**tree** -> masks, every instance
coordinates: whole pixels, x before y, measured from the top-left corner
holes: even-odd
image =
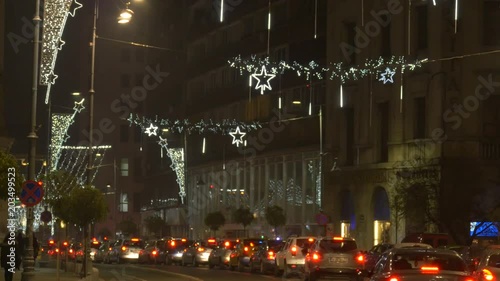
[[[45,192],[43,200],[44,203],[51,207],[53,215],[61,219],[66,222],[71,220],[70,216],[71,212],[69,209],[70,207],[70,196],[73,190],[77,189],[82,187],[77,183],[77,178],[73,175],[66,171],[60,170],[50,171],[47,175],[42,175],[41,179],[44,183]]]
[[[209,227],[213,232],[214,236],[215,236],[216,232],[219,228],[225,224],[225,216],[219,211],[215,211],[217,212],[212,212],[207,214],[204,220],[205,225]]]
[[[284,209],[279,206],[275,205],[268,207],[265,212],[265,218],[268,224],[274,227],[275,231],[275,234],[277,234],[277,229],[278,227],[286,224],[286,217],[284,213]]]
[[[154,233],[157,237],[158,235],[162,236],[162,231],[163,229],[166,225],[166,223],[164,219],[156,215],[152,216],[150,216],[146,218],[144,222],[145,222],[146,228],[147,228],[149,232]]]
[[[138,231],[138,228],[136,224],[129,218],[124,220],[123,220],[117,225],[117,229],[119,229],[122,233],[124,235],[136,235]]]
[[[246,227],[251,224],[254,219],[253,213],[248,208],[240,207],[234,211],[233,216],[234,221],[242,225],[243,225],[245,236],[246,234]]]
[[[16,198],[20,191],[22,183],[22,178],[16,159],[10,154],[0,149],[0,182],[3,184],[0,184],[0,200],[6,200],[9,198]],[[8,192],[12,190],[14,192]],[[14,188],[14,190],[11,189]]]

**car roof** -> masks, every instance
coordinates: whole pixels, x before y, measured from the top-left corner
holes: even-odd
[[[451,255],[458,256],[458,253],[452,250],[445,249],[429,248],[416,247],[412,248],[395,248],[395,247],[390,250],[391,253],[409,253],[413,252],[420,253],[430,253],[443,254],[447,254]]]
[[[405,242],[403,243],[398,243],[393,246],[395,248],[429,248],[433,248],[431,245],[423,243],[417,243]]]

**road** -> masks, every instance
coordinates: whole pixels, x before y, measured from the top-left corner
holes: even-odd
[[[205,266],[195,267],[189,267],[157,265],[136,265],[132,264],[118,265],[114,264],[110,265],[100,264],[94,264],[95,267],[99,269],[99,277],[106,281],[194,281],[235,281],[233,280],[244,281],[271,280],[281,280],[296,281],[303,280],[297,276],[286,279],[281,277],[275,277],[271,275],[252,274],[248,270],[245,272],[239,272],[217,269],[209,269]]]

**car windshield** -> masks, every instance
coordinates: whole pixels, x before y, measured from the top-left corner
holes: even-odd
[[[338,240],[336,240],[325,239],[320,241],[319,246],[322,251],[327,252],[347,252],[352,251],[357,249],[357,246],[355,241]]]
[[[313,242],[314,244],[315,239],[309,238],[307,239],[297,239],[296,244],[298,246],[302,248],[307,245],[308,246],[312,244]]]
[[[283,246],[284,242],[280,240],[268,240],[267,243],[269,249],[277,251],[278,250]]]
[[[450,254],[439,253],[417,252],[403,252],[394,254],[392,261],[392,266],[394,270],[425,270],[425,268],[438,268],[439,270],[460,271],[466,271],[466,265],[464,261],[458,256]]]

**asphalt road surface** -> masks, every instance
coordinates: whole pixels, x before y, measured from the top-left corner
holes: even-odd
[[[275,277],[271,275],[251,274],[248,269],[244,272],[231,271],[220,269],[209,269],[205,266],[195,267],[189,267],[157,265],[145,265],[125,264],[116,265],[94,264],[94,267],[99,268],[99,277],[106,281],[190,281],[246,281],[269,280],[286,280],[293,281],[304,280],[298,276],[286,279],[281,277]]]

